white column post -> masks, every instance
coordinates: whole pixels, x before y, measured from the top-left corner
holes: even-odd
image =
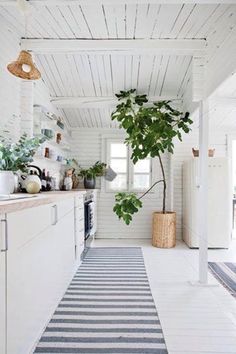
[[[199,103],[199,190],[197,203],[198,217],[198,222],[199,228],[198,232],[199,238],[199,283],[205,285],[208,283],[208,152],[209,130],[209,115],[207,107],[207,101],[202,99]]]
[[[20,84],[20,105],[21,125],[21,135],[25,133],[29,136],[27,137],[32,137],[33,135],[33,99],[34,83],[31,81],[22,80]]]

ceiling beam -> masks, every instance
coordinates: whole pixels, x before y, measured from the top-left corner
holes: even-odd
[[[45,6],[68,5],[72,5],[76,4],[81,5],[108,5],[131,4],[184,4],[182,3],[189,4],[235,4],[235,0],[177,0],[123,0],[30,0],[29,2],[37,6]],[[16,0],[0,0],[0,5],[7,6],[16,6]]]
[[[118,103],[117,98],[113,96],[101,97],[85,96],[87,97],[51,97],[51,103],[55,106],[59,108],[96,108],[113,107]],[[176,103],[181,103],[182,101],[181,99],[176,97],[170,96],[157,96],[153,97],[150,97],[149,100],[150,102],[154,102],[162,100],[169,100],[176,101]]]
[[[194,55],[201,56],[206,53],[206,46],[207,44],[205,40],[193,39],[137,39],[128,39],[124,40],[120,39],[111,40],[103,39],[91,39],[87,40],[75,39],[21,39],[21,45],[22,49],[29,50],[39,54],[70,53],[76,52],[85,53],[92,52],[122,54],[153,54]]]

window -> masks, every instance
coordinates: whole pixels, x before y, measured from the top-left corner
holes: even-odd
[[[111,182],[106,182],[106,190],[111,191],[143,191],[148,189],[151,185],[151,158],[144,159],[139,161],[134,165],[131,159],[132,149],[125,144],[124,144],[123,140],[117,139],[107,139],[106,150],[106,160],[108,165],[117,173],[117,177]]]

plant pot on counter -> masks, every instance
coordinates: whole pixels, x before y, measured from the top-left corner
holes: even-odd
[[[84,188],[87,189],[95,189],[96,181],[97,180],[93,177],[90,178],[86,177],[84,179]]]
[[[0,171],[0,194],[8,195],[14,192],[15,182],[15,180],[14,175],[12,171]]]
[[[170,248],[175,247],[176,243],[176,213],[167,211],[166,213],[158,212],[154,212],[153,215],[152,237],[152,244],[154,247],[163,248]]]

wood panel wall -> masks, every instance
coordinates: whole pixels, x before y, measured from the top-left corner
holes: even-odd
[[[101,190],[99,191],[98,202],[98,238],[144,238],[151,239],[151,226],[152,212],[159,210],[161,210],[162,198],[161,190],[157,188],[154,193],[150,194],[143,199],[143,208],[134,218],[132,224],[128,226],[124,225],[123,221],[119,221],[113,211],[115,193],[105,192]],[[115,129],[103,130],[105,129],[80,129],[72,133],[72,154],[78,161],[81,166],[88,167],[98,160],[102,160],[102,142],[103,136],[112,135],[119,136],[119,130]],[[167,174],[167,180],[169,177],[169,160],[167,155],[165,155],[163,160]],[[97,186],[99,189],[101,185],[98,180]],[[160,170],[158,165],[158,173],[160,177]]]

